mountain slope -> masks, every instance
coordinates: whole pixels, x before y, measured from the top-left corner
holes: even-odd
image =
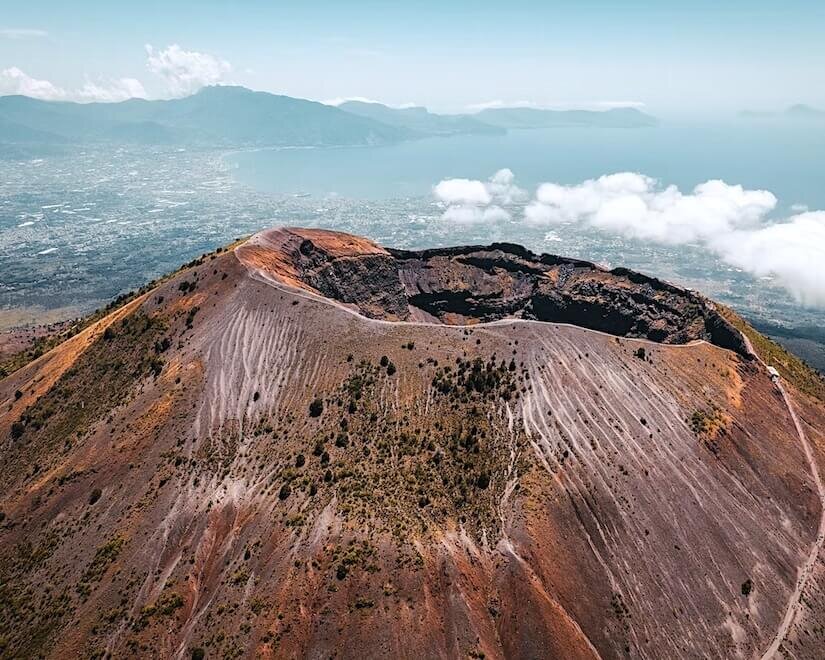
[[[712,302],[626,270],[611,271],[505,244],[420,252],[389,251],[365,239],[317,230],[273,230],[194,263],[0,382],[0,508],[0,632],[8,657],[89,655],[187,657],[202,648],[207,656],[282,657],[707,657],[758,656],[774,639],[815,539],[821,507],[790,408],[745,343],[733,343]],[[815,657],[822,643],[822,610],[802,608],[784,640],[798,657]],[[791,391],[819,461],[823,461],[822,404]],[[592,330],[575,325],[623,318],[623,311],[639,322]],[[818,572],[802,590],[817,602]]]
[[[410,131],[353,115],[324,104],[235,87],[206,87],[192,96],[179,99],[154,101],[133,99],[119,103],[90,103],[49,102],[18,96],[0,97],[0,122],[9,122],[32,131],[55,133],[62,141],[85,142],[120,142],[150,144],[172,143],[220,146],[326,146],[374,144],[393,142],[415,136]],[[3,139],[13,143],[28,136],[4,130]]]
[[[482,134],[504,134],[506,129],[486,124],[468,115],[440,115],[429,112],[425,107],[397,108],[392,108],[379,103],[355,101],[349,101],[337,106],[347,112],[379,121],[389,125],[397,126],[429,135]]]
[[[492,108],[483,110],[475,115],[481,122],[510,129],[526,129],[579,126],[585,127],[624,128],[635,128],[655,126],[658,122],[655,118],[634,108],[614,108],[603,111],[577,110],[551,110],[532,108]]]
[[[807,119],[821,119],[825,118],[825,111],[805,104],[796,104],[786,109],[785,115],[789,117]]]

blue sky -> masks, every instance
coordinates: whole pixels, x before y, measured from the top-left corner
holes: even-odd
[[[0,17],[0,71],[5,71],[4,94],[32,80],[52,85],[34,88],[62,98],[115,98],[135,92],[156,98],[190,91],[203,82],[221,81],[318,100],[358,96],[399,104],[420,103],[441,111],[458,111],[492,102],[582,107],[617,102],[641,103],[653,113],[696,116],[734,113],[742,109],[777,109],[800,102],[825,108],[825,2],[757,0],[670,2],[641,1],[388,3],[384,2],[59,2],[48,0],[26,3],[5,1]],[[154,65],[145,45],[153,45]]]

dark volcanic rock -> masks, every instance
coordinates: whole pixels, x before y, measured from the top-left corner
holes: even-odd
[[[715,309],[712,303],[696,293],[623,268],[608,271],[585,261],[544,254],[537,255],[518,245],[497,243],[487,246],[427,250],[418,252],[389,250],[398,262],[398,268],[410,305],[447,323],[466,324],[512,317],[567,323],[621,336],[646,338],[663,343],[683,343],[703,339],[747,356],[748,352],[739,334]]]

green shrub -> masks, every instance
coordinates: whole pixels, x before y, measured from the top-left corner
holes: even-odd
[[[323,401],[319,398],[315,398],[310,404],[309,409],[309,413],[310,417],[318,417],[322,414],[323,410]]]
[[[12,439],[16,439],[20,438],[23,434],[25,427],[23,423],[19,421],[14,421],[11,426],[10,433]]]
[[[741,586],[741,592],[743,596],[747,597],[752,591],[753,585],[752,581],[749,577]]]

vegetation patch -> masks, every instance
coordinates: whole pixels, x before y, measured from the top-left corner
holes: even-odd
[[[55,634],[66,617],[72,613],[72,599],[63,591],[48,589],[38,595],[27,585],[34,580],[49,580],[44,573],[50,559],[60,543],[60,534],[56,531],[51,531],[42,537],[36,546],[27,541],[4,549],[0,562],[0,658],[14,658],[43,657],[47,655]]]
[[[728,416],[724,414],[722,410],[716,406],[712,406],[707,409],[694,411],[690,418],[689,422],[692,430],[697,437],[704,441],[707,448],[717,456],[720,450],[718,439],[726,433],[729,422]]]
[[[147,627],[153,618],[166,618],[172,615],[180,608],[184,605],[184,600],[180,594],[173,592],[165,592],[160,595],[154,603],[143,608],[139,616],[132,625],[133,629],[138,631]]]
[[[100,581],[108,568],[118,557],[122,549],[125,544],[125,540],[119,536],[115,536],[102,545],[97,548],[94,558],[87,567],[76,588],[77,592],[83,596],[88,596],[93,589],[95,584]]]
[[[275,480],[277,497],[289,507],[295,496],[313,498],[313,506],[324,506],[334,492],[340,513],[360,522],[371,521],[400,538],[433,522],[452,518],[469,530],[494,532],[500,524],[497,507],[508,480],[517,478],[523,442],[519,431],[508,430],[504,406],[519,394],[519,381],[525,377],[514,365],[495,358],[458,359],[452,364],[439,368],[435,359],[426,363],[428,372],[422,374],[430,389],[428,414],[423,416],[417,408],[420,402],[392,405],[385,395],[386,387],[396,388],[394,363],[384,355],[376,363],[351,361],[350,372],[331,395],[313,400],[309,413],[320,420],[310,443],[311,455],[292,455]],[[337,579],[346,579],[350,565],[345,560],[336,564]],[[299,526],[308,516],[286,515],[286,526]]]
[[[138,311],[110,327],[111,332],[89,346],[46,393],[24,411],[19,420],[14,423],[11,434],[15,441],[11,451],[4,452],[0,460],[0,467],[6,475],[21,473],[9,464],[20,457],[24,451],[33,462],[36,457],[48,456],[61,446],[67,448],[111,409],[126,401],[128,393],[141,378],[161,372],[163,361],[156,349],[156,344],[165,330],[165,324]]]

